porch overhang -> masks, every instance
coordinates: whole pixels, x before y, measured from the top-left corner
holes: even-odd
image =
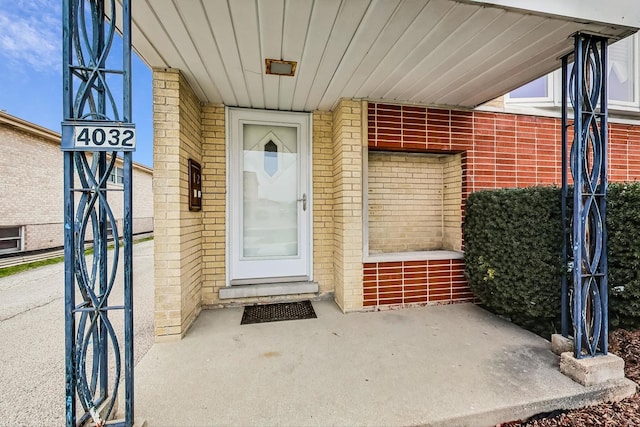
[[[360,98],[424,104],[474,107],[560,67],[559,57],[571,51],[574,32],[598,33],[616,40],[634,33],[640,26],[640,14],[634,0],[564,0],[537,0],[342,0],[233,0],[182,1],[158,0],[150,2],[132,2],[133,44],[136,51],[151,67],[180,69],[202,102],[252,108],[302,111],[331,110],[340,98]],[[267,58],[298,62],[295,76],[265,75],[265,62]]]
[[[233,106],[298,111],[331,110],[340,98],[380,99],[398,102],[473,107],[503,94],[559,67],[559,57],[572,49],[571,35],[579,31],[605,35],[615,40],[628,36],[640,28],[640,12],[632,0],[616,0],[605,3],[597,0],[540,1],[510,0],[376,0],[325,1],[245,0],[224,1],[159,0],[151,2],[132,2],[133,44],[139,55],[152,67],[181,69],[202,102]],[[265,75],[266,58],[298,62],[296,76]]]

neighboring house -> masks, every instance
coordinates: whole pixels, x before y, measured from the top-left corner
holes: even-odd
[[[11,256],[11,254],[59,248],[63,247],[63,157],[60,148],[60,134],[0,111],[0,256]],[[133,234],[153,232],[153,215],[152,182],[153,170],[142,165],[134,164],[133,173],[133,192],[134,196],[133,225]],[[122,161],[117,161],[108,183],[108,187],[117,188],[122,187]],[[123,219],[121,197],[115,196],[110,203],[120,227]]]
[[[561,183],[561,125],[556,111],[546,112],[548,117],[512,114],[504,103],[490,112],[473,109],[560,67],[558,58],[573,50],[573,33],[582,32],[601,34],[616,40],[633,35],[640,26],[635,0],[569,0],[561,2],[516,0],[328,1],[133,2],[133,47],[154,70],[154,167],[156,335],[159,340],[181,338],[203,307],[235,303],[248,304],[330,294],[344,312],[423,303],[468,301],[474,298],[465,281],[461,226],[467,194],[481,189]],[[638,178],[640,168],[635,155],[640,149],[637,96],[628,120],[610,120],[611,176],[616,180]]]

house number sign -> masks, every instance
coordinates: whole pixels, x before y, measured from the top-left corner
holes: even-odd
[[[135,151],[136,145],[136,134],[135,125],[116,122],[94,122],[88,123],[77,122],[71,123],[63,123],[62,128],[62,141],[61,148],[65,151]]]

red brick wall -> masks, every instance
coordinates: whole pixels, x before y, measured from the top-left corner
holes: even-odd
[[[462,260],[456,259],[452,260],[441,260],[365,263],[363,274],[363,303],[364,307],[375,306],[432,302],[473,301],[473,295],[467,285],[464,275],[464,264]]]
[[[464,204],[469,193],[484,189],[526,187],[538,185],[561,185],[561,121],[554,118],[507,114],[370,103],[368,109],[368,144],[370,149],[416,152],[462,152],[463,181],[462,186],[462,212],[464,218]],[[414,303],[468,301],[474,299],[463,276],[464,264],[460,259],[439,261],[412,261],[396,263],[364,263],[364,306],[374,306]],[[640,179],[640,126],[609,123],[609,180],[614,181],[632,181]]]

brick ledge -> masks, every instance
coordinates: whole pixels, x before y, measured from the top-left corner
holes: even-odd
[[[441,250],[436,250],[432,251],[426,251],[404,252],[390,253],[372,254],[365,256],[363,261],[364,263],[383,262],[406,261],[440,260],[457,259],[464,259],[464,252],[459,251]]]

